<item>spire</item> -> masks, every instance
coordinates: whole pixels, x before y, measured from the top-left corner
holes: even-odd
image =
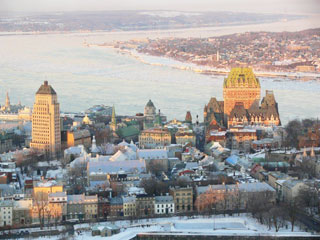
[[[313,157],[311,158],[315,157],[315,154],[313,146],[312,147],[310,157]]]
[[[115,108],[113,105],[112,112],[112,118],[111,121],[112,119],[112,124],[116,124],[116,119]]]
[[[8,108],[10,107],[10,101],[8,93],[8,90],[6,93],[6,98],[5,107]]]
[[[306,147],[304,147],[303,157],[306,158],[307,156]]]
[[[99,153],[99,150],[96,145],[96,141],[95,136],[93,136],[92,143],[91,151],[91,155],[92,157],[96,157],[97,153]]]
[[[113,104],[112,110],[112,114],[110,127],[113,132],[115,132],[117,129],[117,124],[116,119],[115,108]]]

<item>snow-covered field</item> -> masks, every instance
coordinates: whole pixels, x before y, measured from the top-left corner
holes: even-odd
[[[307,236],[311,236],[312,233],[302,231],[297,225],[292,233],[290,229],[290,224],[288,224],[288,229],[284,227],[278,231],[277,233],[273,227],[270,231],[267,226],[259,224],[255,219],[245,215],[224,217],[223,215],[212,217],[200,217],[198,216],[193,218],[183,217],[162,218],[154,219],[144,219],[131,222],[129,221],[115,221],[113,223],[121,228],[121,232],[113,236],[109,237],[91,236],[91,231],[87,230],[90,228],[89,224],[81,224],[75,225],[75,239],[93,239],[97,240],[102,239],[124,240],[133,238],[137,233],[167,234],[174,235],[213,235],[248,236],[246,235],[255,236]],[[53,240],[62,238],[60,236],[53,237],[39,238],[42,239],[51,239]],[[97,225],[103,226],[105,223],[97,223]]]

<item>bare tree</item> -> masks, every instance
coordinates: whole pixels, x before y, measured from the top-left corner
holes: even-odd
[[[77,164],[69,170],[68,174],[69,178],[69,185],[72,186],[75,194],[80,193],[82,193],[84,188],[87,184],[86,179],[86,163],[84,162]]]
[[[320,201],[318,195],[318,193],[315,187],[310,186],[306,186],[308,187],[301,188],[298,193],[296,200],[301,207],[303,208],[307,208],[308,212],[309,210],[311,214],[316,214],[319,206]]]
[[[286,215],[291,224],[291,231],[295,230],[294,229],[294,225],[296,221],[297,215],[297,211],[299,207],[298,200],[296,198],[291,201],[287,203],[285,203],[283,207],[285,211],[285,215]]]
[[[280,207],[274,206],[276,207],[272,207],[269,212],[270,213],[270,217],[272,220],[273,225],[275,228],[275,229],[277,233],[282,225],[283,225],[284,219],[283,217],[284,215],[283,209]]]
[[[267,193],[263,192],[258,192],[254,193],[251,193],[248,198],[247,207],[248,205],[248,210],[252,215],[253,217],[257,218],[260,223],[263,224],[264,214],[264,212],[268,211],[268,209],[270,209],[272,205],[270,202],[270,199],[266,197]]]
[[[35,207],[35,211],[38,217],[40,224],[40,228],[43,229],[45,221],[45,213],[48,206],[48,194],[44,192],[40,191],[41,192],[34,193],[33,196],[33,202],[34,202],[33,206]]]

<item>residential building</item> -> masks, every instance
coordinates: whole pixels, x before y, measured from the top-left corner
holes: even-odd
[[[5,131],[1,132],[0,133],[0,153],[8,152],[8,151],[12,150],[13,145],[12,142],[13,133],[7,132],[3,132]]]
[[[176,140],[176,144],[180,144],[184,146],[185,145],[189,143],[191,143],[192,146],[195,146],[196,142],[196,137],[195,132],[194,134],[192,130],[188,130],[190,131],[178,131],[175,135]]]
[[[60,112],[59,105],[56,92],[46,80],[42,86],[39,89],[36,94],[35,101],[33,108],[32,117],[32,141],[30,145],[31,147],[40,151],[44,153],[49,156],[53,157],[60,154],[61,148],[60,116]]]
[[[51,219],[55,222],[57,223],[58,222],[64,221],[66,220],[67,212],[67,196],[66,192],[57,192],[53,193],[50,193],[48,196],[48,206],[50,210]]]
[[[252,145],[253,141],[257,140],[257,133],[256,129],[247,128],[239,127],[232,127],[227,132],[227,146],[231,149],[237,149],[245,151],[249,151]]]
[[[284,173],[278,172],[269,172],[268,175],[268,184],[272,187],[276,189],[277,187],[276,181],[277,182],[279,180],[288,180],[292,178],[288,175]]]
[[[36,195],[41,192],[42,193],[46,195],[46,198],[48,198],[48,194],[53,193],[59,192],[63,192],[63,185],[58,183],[57,182],[52,180],[52,181],[43,180],[38,182],[33,182],[33,192],[34,196],[38,196]]]
[[[176,188],[171,188],[169,189],[169,193],[173,198],[174,199],[175,211],[177,213],[181,213],[192,212],[193,210],[193,191],[192,187],[174,187]]]
[[[136,213],[138,217],[141,217],[150,216],[154,214],[154,204],[155,200],[154,196],[152,196],[145,194],[140,194],[136,195]]]
[[[31,215],[32,207],[32,199],[21,199],[23,200],[15,201],[14,200],[13,215],[13,225],[19,226],[30,225],[32,222],[32,213]]]
[[[84,204],[85,218],[86,220],[97,219],[98,217],[98,196],[96,195],[92,195],[94,196],[84,196]]]
[[[13,220],[13,201],[9,200],[4,200],[6,201],[0,201],[0,227],[11,226],[12,226]]]
[[[163,171],[168,171],[168,151],[165,149],[139,149],[137,152],[138,158],[146,162],[146,168],[147,172],[154,168],[155,166]]]
[[[274,204],[276,200],[276,190],[267,184],[267,183],[256,182],[252,183],[248,183],[232,184],[229,185],[225,184],[202,186],[197,187],[197,197],[195,205],[198,211],[205,211],[214,209],[218,211],[226,210],[247,209],[251,201],[254,199],[264,198],[268,200],[270,204]]]
[[[171,134],[167,129],[161,128],[153,128],[151,129],[147,129],[140,132],[139,139],[139,144],[140,148],[151,149],[158,148],[162,148],[171,144]]]
[[[110,199],[110,216],[123,216],[123,201],[122,197],[115,197]]]
[[[107,218],[110,213],[110,200],[109,202],[108,198],[104,197],[99,197],[98,200],[98,218],[103,219],[107,219]]]
[[[155,209],[155,214],[174,214],[175,212],[175,206],[174,201],[172,196],[166,195],[168,196],[156,196],[155,199],[155,204],[154,211]]]
[[[136,197],[134,196],[124,196],[126,197],[122,197],[123,201],[123,215],[126,217],[135,217],[136,215]]]
[[[67,131],[67,148],[72,147],[80,145],[82,145],[88,148],[91,146],[91,136],[89,130],[85,129],[83,130],[77,130]]]
[[[288,180],[284,182],[283,181],[282,188],[283,200],[287,202],[290,202],[294,200],[298,195],[300,190],[307,187],[307,186],[303,181],[299,180]]]
[[[85,195],[83,194],[79,195],[67,195],[67,219],[85,220],[85,205],[84,203]]]

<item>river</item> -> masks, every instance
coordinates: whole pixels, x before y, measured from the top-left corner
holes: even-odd
[[[185,37],[199,34],[204,37],[251,30],[271,30],[275,24],[265,24],[245,26],[233,26],[217,28],[204,28],[196,29],[131,32],[114,32],[55,34],[4,34],[0,36],[0,103],[3,104],[5,99],[5,92],[9,91],[11,102],[16,103],[20,100],[25,105],[32,106],[35,93],[44,80],[48,80],[57,93],[62,111],[82,111],[95,104],[115,105],[117,114],[125,114],[130,115],[142,111],[148,100],[152,99],[157,108],[171,119],[184,119],[186,111],[190,110],[194,119],[197,113],[202,118],[204,106],[212,96],[222,99],[222,85],[224,76],[211,76],[170,67],[170,64],[166,64],[168,60],[159,58],[145,59],[156,64],[158,60],[161,65],[150,65],[137,60],[130,55],[122,54],[111,48],[95,48],[87,47],[82,43],[87,42],[95,44],[111,41],[126,40],[135,38],[180,37]],[[301,82],[284,79],[278,79],[260,78],[263,96],[266,89],[273,90],[279,105],[280,115],[283,123],[294,118],[320,117],[319,105],[320,99],[320,83],[316,81]],[[307,26],[300,21],[295,25],[288,22],[277,23],[277,31],[301,30]],[[319,25],[309,25],[314,27]]]

